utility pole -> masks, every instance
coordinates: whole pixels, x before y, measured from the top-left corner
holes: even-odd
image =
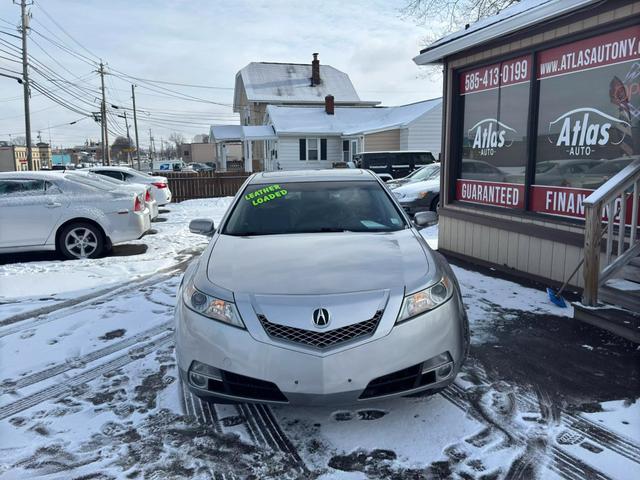
[[[127,155],[128,165],[132,167],[131,152],[130,153],[131,146],[131,140],[129,132],[129,125],[128,123],[126,109],[124,112],[124,116],[127,135],[128,147]]]
[[[149,137],[150,141],[149,146],[149,158],[152,163],[153,161],[153,155],[152,151],[153,143],[152,131],[150,127],[149,132]]]
[[[26,133],[27,162],[29,171],[34,169],[32,153],[30,121],[30,95],[28,71],[27,33],[29,26],[29,14],[26,10],[26,7],[32,3],[27,4],[27,0],[20,0],[21,14],[21,24],[22,48],[23,80],[22,78],[24,97],[25,127]]]
[[[140,162],[139,138],[138,135],[137,116],[136,111],[135,92],[134,87],[136,86],[132,84],[131,87],[132,93],[133,107],[134,123],[134,127],[136,146],[136,154],[138,169],[139,170],[141,169]]]
[[[108,134],[106,116],[106,102],[105,97],[104,74],[104,66],[101,60],[100,67],[98,71],[101,77],[101,90],[102,94],[101,109],[102,139],[102,159],[104,164],[110,165],[110,155],[108,143]]]

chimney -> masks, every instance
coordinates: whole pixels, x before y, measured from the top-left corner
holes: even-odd
[[[325,110],[326,114],[330,115],[334,115],[334,96],[332,95],[327,95],[325,98]]]
[[[320,62],[318,59],[318,53],[313,53],[312,70],[311,86],[316,86],[320,84],[321,83],[320,72]]]

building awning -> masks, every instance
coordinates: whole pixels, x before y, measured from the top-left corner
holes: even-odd
[[[215,125],[210,127],[210,139],[211,143],[233,142],[273,140],[277,138],[273,127],[268,125],[249,126],[235,125]]]
[[[582,8],[598,2],[596,0],[522,0],[509,7],[496,15],[482,19],[464,29],[446,36],[436,41],[421,51],[419,55],[413,58],[414,62],[419,65],[424,65],[441,62],[446,57],[509,35],[513,33],[570,13]]]

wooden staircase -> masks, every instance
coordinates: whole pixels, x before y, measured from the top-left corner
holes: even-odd
[[[640,236],[639,232],[640,208],[640,159],[633,162],[595,191],[584,202],[586,211],[585,218],[584,277],[585,286],[582,301],[574,303],[574,314],[575,318],[605,329],[634,342],[640,343]],[[604,258],[600,257],[603,233],[605,233]],[[605,231],[601,230],[605,212],[610,213],[607,219]]]

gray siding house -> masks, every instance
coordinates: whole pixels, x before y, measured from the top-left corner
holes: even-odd
[[[329,97],[324,107],[289,107],[269,105],[266,112],[266,123],[272,126],[277,138],[267,141],[265,165],[265,171],[329,168],[335,163],[351,161],[356,153],[368,151],[411,150],[430,150],[436,158],[440,153],[442,103],[440,98],[396,107],[335,107]]]

